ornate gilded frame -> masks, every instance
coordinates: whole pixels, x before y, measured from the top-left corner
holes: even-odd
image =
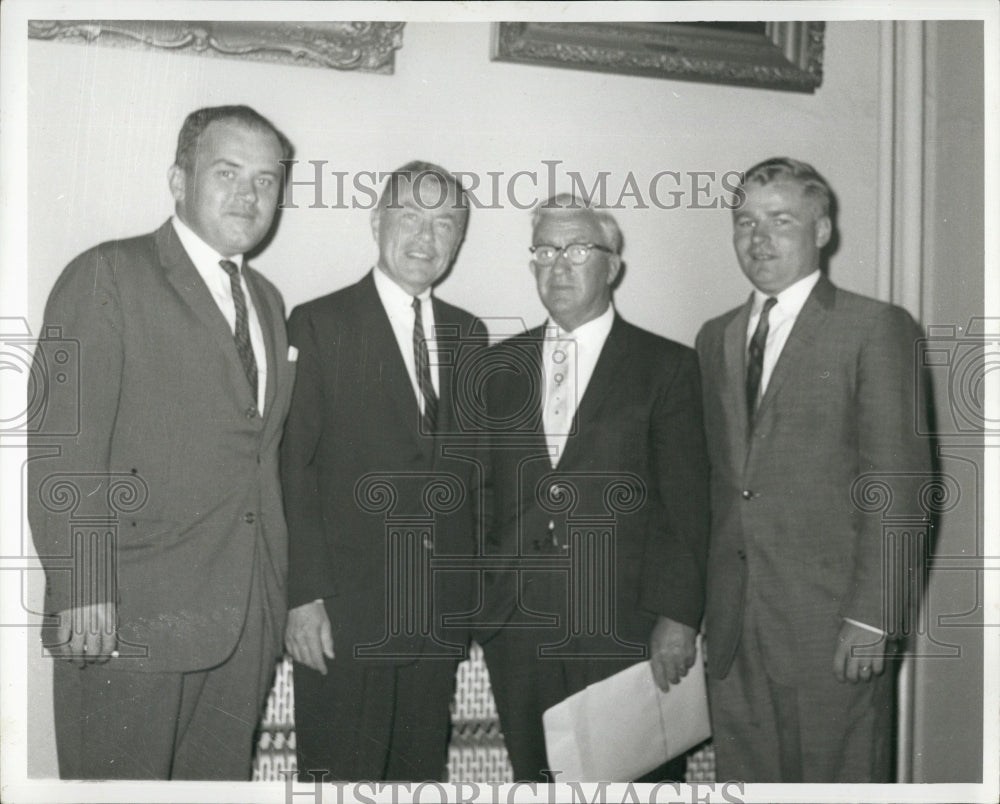
[[[813,93],[822,82],[823,48],[825,22],[807,22],[762,22],[764,32],[726,29],[718,23],[598,22],[524,22],[494,23],[491,58],[495,60],[624,74]]]
[[[394,71],[395,51],[402,47],[403,22],[282,22],[143,20],[30,20],[28,24],[29,38],[114,46],[141,49],[154,49],[213,56],[390,74]]]

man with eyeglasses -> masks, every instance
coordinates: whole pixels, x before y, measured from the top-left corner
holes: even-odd
[[[568,195],[557,195],[534,209],[531,268],[549,317],[545,324],[501,343],[489,352],[493,367],[485,383],[491,504],[487,545],[504,568],[491,573],[487,608],[507,620],[483,646],[506,744],[517,780],[566,781],[547,761],[542,719],[545,710],[568,696],[639,661],[650,659],[655,682],[663,689],[679,682],[695,661],[695,636],[701,618],[707,533],[707,471],[697,364],[693,350],[625,323],[612,304],[612,289],[620,274],[622,237],[615,218]],[[682,778],[683,765],[672,764],[648,778]]]

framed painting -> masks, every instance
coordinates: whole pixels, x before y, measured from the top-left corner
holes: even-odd
[[[824,22],[756,22],[674,23],[648,22],[511,22],[494,24],[491,56],[494,60],[623,74],[813,93],[822,81]]]

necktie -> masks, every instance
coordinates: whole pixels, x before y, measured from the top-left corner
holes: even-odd
[[[420,299],[414,296],[412,304],[415,316],[413,332],[413,347],[418,386],[424,401],[422,422],[424,432],[430,434],[435,431],[438,399],[433,386],[430,370],[428,349],[424,334]]]
[[[748,417],[748,422],[753,422],[757,404],[763,367],[763,358],[769,327],[768,319],[770,311],[777,302],[776,298],[770,296],[765,302],[756,328],[749,345],[748,352],[748,361],[746,377],[746,397]]]
[[[574,369],[576,361],[575,342],[572,338],[557,335],[545,345],[550,356],[548,362],[548,372],[545,382],[546,396],[543,414],[543,424],[552,465],[556,465],[566,445],[575,411],[575,380]]]
[[[235,333],[234,337],[236,348],[252,391],[252,397],[256,405],[258,390],[258,375],[256,362],[250,340],[247,303],[242,288],[239,270],[236,264],[230,260],[222,259],[219,264],[229,276],[236,315]]]

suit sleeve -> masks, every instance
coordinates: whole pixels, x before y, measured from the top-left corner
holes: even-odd
[[[639,601],[639,607],[699,629],[704,606],[704,583],[708,533],[708,462],[703,429],[701,389],[697,362],[693,351],[685,350],[657,403],[651,427],[651,463],[655,472],[663,511],[647,535]]]
[[[893,306],[874,318],[871,329],[860,350],[856,376],[856,407],[858,442],[857,475],[872,474],[890,491],[892,515],[921,516],[918,487],[930,477],[930,444],[917,434],[927,428],[917,426],[927,413],[918,392],[916,347],[922,333],[905,310]],[[841,612],[842,617],[894,632],[899,624],[886,619],[891,610],[899,611],[897,606],[886,608],[884,603],[895,590],[885,588],[883,568],[886,560],[895,560],[887,553],[882,530],[882,511],[859,514],[853,553],[852,582]]]
[[[281,447],[281,476],[289,538],[288,608],[337,594],[327,543],[318,475],[318,452],[322,434],[325,405],[321,357],[312,320],[301,307],[293,312],[288,324],[289,341],[298,351],[295,383]]]
[[[47,577],[45,610],[51,614],[76,606],[115,600],[114,575],[103,571],[107,560],[93,551],[99,548],[83,540],[75,546],[70,517],[92,517],[109,520],[111,512],[107,502],[111,450],[123,373],[124,343],[122,307],[115,277],[117,253],[100,246],[78,257],[64,270],[50,294],[44,316],[45,327],[34,355],[33,377],[42,381],[41,422],[29,439],[28,490],[29,521],[35,546]]]

